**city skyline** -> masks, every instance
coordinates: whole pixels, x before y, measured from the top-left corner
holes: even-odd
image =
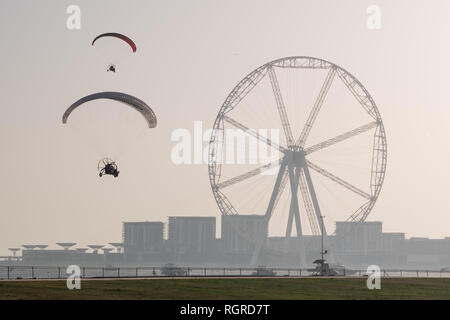
[[[337,222],[336,233],[326,238],[321,249],[321,235],[304,235],[302,239],[305,248],[303,252],[299,249],[300,239],[296,237],[268,237],[262,216],[258,215],[246,216],[234,215],[222,217],[221,237],[216,238],[214,230],[216,223],[216,217],[197,217],[175,216],[169,217],[169,223],[166,227],[162,222],[123,222],[122,243],[91,244],[84,248],[80,248],[77,243],[57,243],[58,249],[49,248],[45,245],[24,245],[21,255],[1,256],[1,265],[54,267],[59,267],[74,263],[89,268],[161,267],[175,264],[197,268],[203,267],[254,268],[258,266],[268,266],[276,268],[295,268],[309,269],[322,254],[331,265],[348,271],[365,269],[370,265],[376,264],[385,270],[447,270],[449,262],[448,247],[450,243],[450,236],[443,239],[412,238],[406,239],[404,233],[385,232],[382,227],[382,222]],[[258,248],[259,239],[263,240],[263,246]],[[9,248],[12,252],[18,248]]]

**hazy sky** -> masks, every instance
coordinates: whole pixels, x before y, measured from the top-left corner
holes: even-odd
[[[169,155],[175,143],[170,140],[171,133],[178,128],[193,130],[194,120],[202,120],[206,128],[211,126],[226,96],[246,74],[268,61],[287,56],[312,56],[327,59],[347,69],[361,81],[376,101],[386,128],[388,145],[388,167],[383,189],[369,220],[383,221],[384,231],[405,232],[409,236],[427,236],[435,238],[450,236],[449,195],[450,167],[448,145],[450,113],[448,103],[450,60],[450,48],[448,44],[450,3],[446,0],[418,1],[407,0],[385,1],[263,1],[259,0],[195,1],[21,1],[2,0],[0,4],[1,69],[0,166],[0,254],[8,254],[7,248],[29,243],[42,243],[55,247],[54,242],[74,241],[82,245],[121,241],[121,221],[166,221],[169,215],[220,216],[210,188],[207,165],[174,165]],[[66,107],[84,95],[104,90],[121,91],[135,95],[148,103],[156,112],[159,123],[155,130],[145,130],[145,122],[138,114],[125,108],[99,104],[95,111],[79,110],[67,125],[61,124],[61,117]],[[106,119],[111,120],[105,127],[128,150],[117,159],[122,174],[118,179],[97,177],[97,162],[104,153],[103,137],[90,138]],[[121,47],[117,74],[106,73],[107,60],[99,48],[89,45],[93,38],[102,32],[121,32],[133,38],[138,46],[137,52],[131,55]],[[381,30],[369,30],[366,26],[367,6],[377,4],[381,10]],[[66,9],[71,3],[81,7],[81,30],[68,30]],[[325,213],[330,224],[334,224],[333,213]],[[112,109],[112,115],[101,112]]]

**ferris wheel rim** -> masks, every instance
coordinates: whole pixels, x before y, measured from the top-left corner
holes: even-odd
[[[329,61],[319,58],[307,56],[291,56],[273,60],[260,66],[249,73],[233,88],[224,101],[214,122],[213,129],[209,143],[209,154],[208,169],[210,182],[212,190],[220,211],[222,215],[239,214],[233,206],[231,202],[224,193],[220,191],[219,184],[221,164],[214,161],[215,148],[214,147],[217,142],[215,134],[218,130],[223,130],[224,122],[227,113],[234,109],[245,97],[267,74],[267,70],[271,67],[291,68],[334,69],[343,82],[348,81],[356,90],[361,90],[356,93],[364,97],[367,109],[363,107],[368,114],[374,119],[376,123],[372,153],[372,167],[370,189],[370,196],[367,202],[363,203],[347,220],[361,222],[365,220],[373,208],[382,188],[386,169],[387,157],[387,147],[385,130],[382,119],[377,106],[370,94],[364,86],[358,79],[345,69]],[[377,137],[379,141],[375,141]]]

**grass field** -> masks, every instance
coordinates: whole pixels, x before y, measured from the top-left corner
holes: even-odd
[[[244,278],[236,278],[234,279],[145,279],[122,280],[86,280],[81,282],[81,290],[67,290],[65,281],[18,281],[0,282],[0,299],[165,299],[195,300],[200,299],[217,299],[232,300],[247,299],[251,300],[292,299],[298,300],[303,299],[450,299],[450,278],[394,278],[381,280],[381,290],[367,290],[366,285],[366,280],[361,278],[293,278],[289,279],[265,278],[252,279]]]

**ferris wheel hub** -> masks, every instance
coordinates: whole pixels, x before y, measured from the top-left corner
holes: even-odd
[[[290,165],[297,167],[305,167],[306,165],[306,153],[302,150],[295,151],[293,150],[286,150],[284,158],[287,164]]]

